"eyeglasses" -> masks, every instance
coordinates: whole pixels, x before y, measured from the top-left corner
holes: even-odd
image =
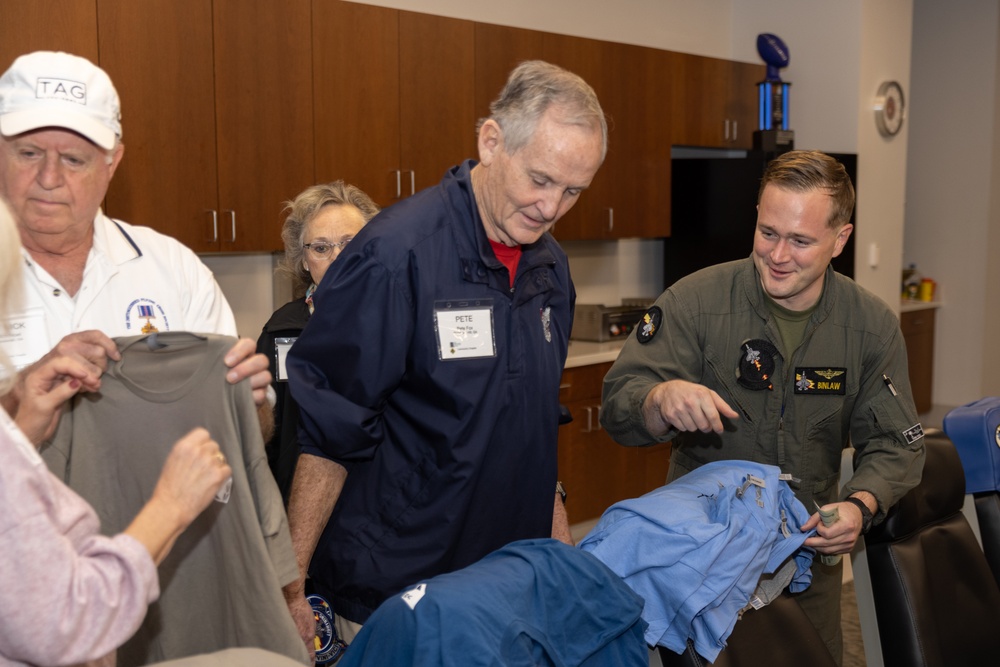
[[[330,254],[333,249],[341,249],[349,243],[354,238],[352,237],[337,243],[321,242],[310,243],[304,244],[304,248],[310,251],[319,258],[324,258]]]

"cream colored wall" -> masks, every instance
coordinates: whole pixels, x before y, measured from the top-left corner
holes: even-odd
[[[275,310],[274,287],[272,279],[272,259],[270,254],[249,254],[247,255],[204,255],[200,257],[214,274],[233,310],[236,318],[237,328],[240,336],[257,339],[264,324]],[[285,303],[288,299],[283,298],[277,305]]]
[[[995,129],[1000,123],[998,111],[998,33],[1000,29],[1000,10],[995,0],[954,0],[945,4],[932,0],[914,0],[913,71],[908,120],[910,141],[904,259],[916,263],[920,272],[938,281],[942,305],[937,314],[933,402],[954,407],[988,395],[1000,395],[1000,353],[997,348],[999,271],[995,258],[1000,254],[1000,213],[997,200],[1000,147]]]
[[[733,0],[626,0],[622,3],[603,0],[508,0],[501,2],[482,0],[365,0],[361,3],[477,21],[640,45],[720,58],[731,58],[731,19]]]

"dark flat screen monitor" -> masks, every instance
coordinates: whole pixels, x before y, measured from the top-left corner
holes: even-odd
[[[675,157],[672,162],[671,236],[664,240],[665,255],[664,262],[665,286],[669,286],[682,277],[700,269],[719,263],[749,257],[751,252],[756,221],[756,202],[761,177],[770,155],[750,151],[746,156],[730,157]],[[841,255],[833,260],[834,269],[854,279],[855,230],[851,235]],[[852,154],[828,153],[843,163],[857,191],[857,156]],[[853,213],[851,222],[856,224]]]

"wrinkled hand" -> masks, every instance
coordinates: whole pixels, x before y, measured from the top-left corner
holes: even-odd
[[[31,442],[38,446],[50,438],[56,429],[64,404],[79,391],[99,391],[102,369],[78,356],[53,356],[49,354],[22,372],[19,378],[19,399],[14,419],[18,426]]]
[[[256,353],[256,343],[250,338],[241,338],[227,353],[223,362],[231,369],[226,376],[228,382],[235,384],[246,378],[250,378],[254,401],[257,406],[263,405],[266,400],[267,387],[271,384],[272,378],[269,368],[269,361],[265,355]]]
[[[670,380],[656,385],[648,394],[643,404],[643,415],[648,430],[654,435],[662,435],[672,428],[679,431],[690,432],[696,431],[722,433],[724,429],[722,417],[734,419],[740,415],[734,410],[714,391],[702,385],[682,380]]]
[[[295,595],[287,595],[286,600],[288,607],[297,629],[308,650],[311,661],[315,662],[315,641],[317,634],[316,622],[314,613],[304,594],[300,592]]]
[[[806,539],[804,544],[823,554],[844,554],[852,552],[861,533],[863,525],[863,520],[860,509],[852,503],[846,502],[826,504],[821,508],[826,510],[837,508],[839,515],[838,520],[829,526],[824,525],[818,512],[813,514],[801,529],[803,533],[813,529],[817,528],[817,535]]]
[[[14,415],[17,411],[21,397],[25,390],[24,381],[33,371],[59,358],[72,359],[92,371],[96,368],[96,376],[100,376],[108,367],[108,358],[116,360],[121,358],[116,345],[109,337],[96,329],[71,334],[61,339],[57,345],[39,360],[19,373],[18,380],[10,392],[3,396],[2,403],[9,414]],[[98,384],[84,384],[82,391],[96,391]]]
[[[176,512],[182,526],[187,527],[211,502],[222,485],[233,473],[221,452],[218,445],[204,428],[196,428],[179,440],[168,456],[153,494],[153,500],[161,502]]]

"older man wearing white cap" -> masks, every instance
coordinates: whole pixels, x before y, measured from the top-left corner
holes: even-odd
[[[169,236],[107,217],[99,208],[124,153],[119,97],[107,73],[83,58],[64,53],[40,51],[19,57],[0,78],[0,195],[6,198],[17,219],[24,252],[24,309],[8,322],[8,334],[0,338],[0,345],[22,370],[41,360],[68,355],[89,371],[83,388],[95,388],[109,358],[120,358],[111,338],[152,331],[179,330],[236,335],[234,316],[212,274],[193,252]],[[270,381],[266,356],[255,353],[255,343],[249,338],[241,339],[226,355],[229,382],[250,378],[257,404],[263,404]],[[18,392],[14,390],[4,404],[12,414],[16,410]]]

